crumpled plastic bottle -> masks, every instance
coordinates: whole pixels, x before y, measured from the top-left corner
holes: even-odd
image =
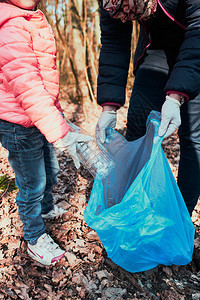
[[[106,177],[114,167],[114,162],[110,157],[105,149],[98,144],[95,139],[94,140],[86,142],[77,142],[76,146],[77,152],[78,157],[80,161],[95,179],[96,178],[102,179]],[[89,135],[89,133],[85,130],[76,125],[71,122],[65,117],[65,119],[68,125],[71,129],[71,130],[82,134]]]

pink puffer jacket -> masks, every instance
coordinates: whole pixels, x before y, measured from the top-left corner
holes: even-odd
[[[60,112],[62,112],[61,107],[58,101],[59,89],[59,75],[56,66],[56,49],[55,40],[51,28],[44,15],[40,10],[34,11],[27,11],[5,3],[0,3],[0,119],[19,124],[25,127],[29,127],[36,126],[45,136],[49,142],[53,142],[66,135],[69,129],[64,120]]]

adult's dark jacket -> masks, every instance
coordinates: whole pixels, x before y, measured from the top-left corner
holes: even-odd
[[[143,61],[148,49],[163,49],[166,55],[170,71],[170,75],[165,88],[166,93],[175,92],[185,95],[187,99],[194,99],[200,92],[200,0],[158,0],[158,5],[156,13],[147,21],[140,23],[140,34],[134,59],[134,74],[136,74],[138,67]],[[114,19],[103,9],[100,0],[100,11],[101,43],[102,45],[99,60],[99,70],[97,94],[97,98],[98,104],[102,105],[114,103],[120,106],[124,105],[125,99],[125,91],[130,60],[130,54],[132,31],[132,22],[130,21],[123,23],[118,19]]]

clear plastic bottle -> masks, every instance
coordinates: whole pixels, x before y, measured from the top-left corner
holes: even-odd
[[[114,163],[113,161],[108,155],[106,151],[104,151],[103,147],[99,147],[99,146],[95,139],[94,140],[86,142],[77,142],[76,148],[77,150],[77,154],[80,161],[84,166],[91,174],[95,179],[95,177],[101,179],[102,179],[106,177],[114,167]],[[75,125],[65,118],[67,123],[71,129],[78,133],[89,135],[85,130]]]

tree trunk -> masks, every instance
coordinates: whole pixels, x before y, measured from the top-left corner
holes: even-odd
[[[99,42],[100,32],[99,23],[98,0],[60,0],[62,1],[54,0],[42,0],[39,7],[44,11],[51,25],[56,28],[55,34],[57,43],[57,64],[60,74],[67,83],[72,84],[76,86],[76,95],[83,103],[83,107],[86,118],[87,118],[87,107],[94,104],[97,107],[96,99],[94,95],[96,91],[97,74],[99,50]],[[55,18],[52,17],[53,14]]]
[[[91,97],[95,105],[96,102],[88,75],[87,67],[86,62],[86,54],[87,36],[86,25],[87,9],[86,5],[85,0],[70,0],[71,7],[72,13],[72,37],[70,49],[73,54],[72,58],[74,67],[76,69],[77,79],[81,92],[83,104],[84,112],[87,120],[87,107],[92,106]]]

